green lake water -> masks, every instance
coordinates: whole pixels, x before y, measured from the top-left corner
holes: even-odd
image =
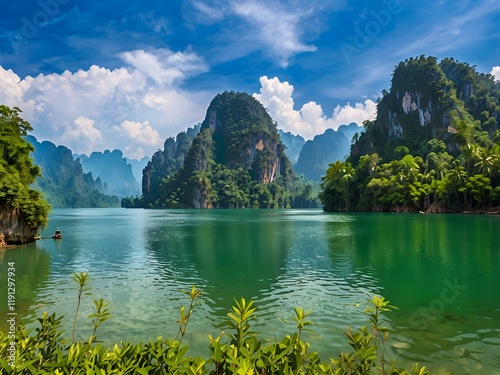
[[[16,313],[26,321],[47,311],[65,315],[64,326],[70,332],[78,293],[71,279],[73,272],[91,272],[91,289],[84,295],[79,316],[77,336],[87,339],[91,332],[89,318],[93,299],[103,298],[110,302],[114,316],[100,327],[96,335],[105,345],[124,340],[135,342],[154,340],[155,336],[174,337],[178,330],[177,320],[180,306],[190,303],[182,292],[194,285],[203,290],[202,302],[195,308],[185,340],[193,354],[207,354],[208,335],[218,335],[224,328],[224,321],[235,296],[254,300],[258,316],[253,326],[267,341],[293,332],[295,328],[291,318],[295,306],[312,310],[313,331],[304,336],[325,360],[349,348],[342,333],[348,325],[355,328],[368,323],[363,313],[367,299],[376,294],[384,296],[400,309],[386,315],[392,331],[388,353],[402,364],[418,362],[441,374],[446,369],[456,374],[500,374],[500,217],[475,215],[365,214],[334,214],[313,210],[136,210],[114,209],[55,209],[42,236],[47,237],[60,228],[65,236],[61,241],[47,239],[0,254],[0,328],[6,330],[7,304],[6,271],[8,262],[16,262]]]

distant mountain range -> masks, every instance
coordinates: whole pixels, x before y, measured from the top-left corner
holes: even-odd
[[[338,160],[343,161],[349,155],[350,149],[351,141],[356,133],[361,134],[365,128],[358,126],[355,122],[350,124],[340,126],[336,131],[332,129],[328,129],[323,133],[306,142],[303,137],[289,133],[284,133],[280,129],[280,135],[282,140],[286,147],[285,152],[289,157],[293,164],[294,172],[302,174],[307,178],[314,181],[320,181],[322,176],[324,176],[329,164],[333,163]]]
[[[295,135],[290,132],[285,132],[278,128],[278,132],[280,136],[281,140],[286,147],[285,152],[288,157],[293,165],[297,163],[301,151],[303,147],[306,142],[304,138],[299,135]]]
[[[132,165],[132,172],[136,181],[139,183],[141,183],[143,176],[143,171],[146,166],[150,160],[151,160],[149,156],[145,156],[139,160],[135,159],[125,158],[128,164]]]
[[[107,187],[99,178],[95,179],[90,172],[85,174],[82,166],[79,161],[73,159],[71,150],[64,146],[58,146],[48,141],[38,142],[35,137],[27,136],[26,140],[34,146],[34,151],[32,154],[36,165],[40,165],[42,176],[37,178],[32,187],[43,192],[48,202],[54,207],[111,207],[119,205],[118,197],[105,194]]]
[[[93,152],[88,156],[84,154],[73,154],[66,146],[57,146],[47,141],[39,142],[31,135],[26,139],[36,147],[33,155],[36,164],[42,166],[42,178],[37,179],[34,186],[45,193],[49,202],[55,207],[93,207],[116,206],[119,198],[139,196],[145,196],[148,202],[159,194],[159,189],[162,181],[166,176],[179,170],[182,166],[193,141],[200,131],[201,123],[177,135],[175,139],[171,137],[165,141],[164,149],[155,153],[151,158],[145,157],[140,160],[126,158],[120,150]],[[303,175],[309,180],[320,181],[330,163],[344,159],[349,152],[350,140],[356,132],[360,133],[363,129],[353,124],[340,126],[337,131],[330,129],[306,142],[302,136],[278,130],[278,135],[285,147],[284,154],[288,156],[295,172]]]
[[[141,195],[141,187],[140,182],[142,179],[142,171],[149,161],[147,157],[142,158],[141,161],[128,159],[124,157],[122,151],[118,150],[110,151],[106,150],[103,152],[94,152],[89,156],[84,154],[80,155],[72,155],[75,159],[79,160],[85,173],[91,173],[95,178],[99,178],[107,187],[106,193],[120,197],[137,196]]]
[[[208,108],[203,123],[178,134],[176,138],[166,139],[163,150],[158,150],[144,169],[142,183],[142,199],[124,199],[121,204],[125,207],[164,207],[231,208],[254,207],[264,208],[283,207],[315,207],[318,184],[330,164],[346,158],[349,153],[351,140],[356,133],[360,134],[365,129],[353,123],[339,127],[337,131],[329,129],[308,142],[301,136],[279,130],[260,103],[245,93],[226,92],[216,96]]]

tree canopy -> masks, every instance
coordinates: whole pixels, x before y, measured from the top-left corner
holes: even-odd
[[[309,207],[318,205],[313,184],[294,175],[291,163],[284,151],[285,147],[281,141],[275,123],[261,103],[247,93],[225,92],[213,98],[200,131],[189,144],[189,149],[178,156],[171,168],[164,168],[168,154],[172,154],[179,144],[172,140],[165,142],[165,151],[157,151],[145,172],[147,179],[143,179],[143,200],[130,198],[122,200],[122,206],[128,207],[180,208],[188,207],[219,208],[285,208],[294,206]],[[175,165],[181,165],[175,170]]]
[[[40,169],[35,165],[30,155],[33,150],[33,146],[24,139],[32,129],[29,123],[20,117],[21,110],[18,107],[10,108],[4,105],[0,105],[0,205],[5,209],[17,209],[26,220],[28,224],[34,228],[44,227],[47,223],[50,207],[39,192],[29,187],[40,173]]]
[[[394,70],[390,92],[384,91],[377,107],[377,118],[373,121],[365,121],[364,126],[366,130],[351,147],[351,154],[346,163],[338,162],[331,164],[322,183],[321,199],[326,211],[345,210],[402,210],[406,211],[425,210],[455,211],[478,210],[500,204],[500,84],[494,81],[491,75],[478,73],[473,66],[448,58],[438,63],[436,58],[421,56],[400,63]]]

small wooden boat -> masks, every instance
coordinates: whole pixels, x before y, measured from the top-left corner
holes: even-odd
[[[62,239],[63,237],[61,230],[56,230],[54,235],[52,235],[52,238],[55,239]]]

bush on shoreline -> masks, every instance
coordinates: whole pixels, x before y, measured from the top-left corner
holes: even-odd
[[[78,285],[78,299],[74,320],[74,327],[71,344],[66,340],[60,327],[62,318],[45,312],[38,320],[40,326],[33,331],[18,325],[15,334],[0,332],[0,364],[4,374],[199,374],[236,374],[240,375],[263,374],[391,374],[425,375],[429,373],[425,366],[419,367],[417,363],[410,369],[397,368],[395,361],[389,363],[385,358],[385,347],[389,334],[381,314],[394,308],[382,297],[374,296],[365,312],[371,324],[352,332],[348,326],[345,335],[352,350],[347,353],[342,353],[326,362],[322,362],[317,352],[310,351],[310,344],[301,340],[302,331],[313,324],[308,318],[311,313],[295,307],[293,319],[296,323],[296,331],[271,344],[263,342],[250,327],[255,314],[254,302],[243,299],[235,300],[235,305],[228,314],[227,333],[222,332],[217,338],[209,336],[210,357],[189,357],[187,346],[181,344],[201,291],[193,286],[187,293],[190,299],[189,308],[181,307],[178,333],[176,339],[164,339],[160,336],[146,344],[133,344],[121,342],[108,349],[95,343],[97,328],[111,316],[104,299],[94,301],[93,313],[88,317],[92,319],[93,331],[87,342],[74,341],[81,294],[85,290],[89,274],[74,274],[74,279]]]

